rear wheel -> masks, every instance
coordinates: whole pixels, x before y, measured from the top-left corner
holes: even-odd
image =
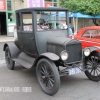
[[[8,45],[5,50],[5,59],[7,66],[10,70],[13,70],[14,68],[15,62],[11,59],[11,55]]]
[[[86,76],[91,80],[96,81],[100,81],[100,65],[99,56],[97,54],[93,54],[91,55],[86,59],[85,63],[87,70],[85,72]]]
[[[45,93],[49,95],[53,95],[56,94],[60,86],[60,78],[57,67],[56,66],[53,62],[47,59],[41,59],[38,63],[36,69],[36,73],[38,81],[42,89]]]

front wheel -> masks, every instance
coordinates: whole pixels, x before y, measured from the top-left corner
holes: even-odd
[[[90,55],[87,59],[86,57],[85,65],[87,69],[85,72],[86,76],[91,80],[94,81],[98,81],[96,82],[100,81],[100,65],[99,56],[97,54],[94,54]]]
[[[14,68],[15,62],[11,59],[11,55],[8,45],[5,50],[5,58],[7,66],[10,70],[13,70]]]
[[[43,59],[39,60],[39,61],[36,68],[36,73],[38,81],[42,89],[45,93],[49,95],[53,95],[56,94],[60,86],[60,78],[57,67],[56,66],[53,62],[47,59]]]

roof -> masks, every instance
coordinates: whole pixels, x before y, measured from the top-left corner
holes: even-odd
[[[100,29],[100,26],[87,26],[89,27],[84,27],[84,29]]]
[[[25,8],[17,10],[16,11],[16,12],[23,11],[32,11],[30,10],[38,11],[42,11],[40,10],[47,11],[68,11],[68,9],[67,8],[63,8],[53,7],[33,7],[31,8]]]
[[[85,32],[87,30],[100,30],[100,26],[87,26],[89,27],[84,27],[79,30],[75,35],[78,36],[82,34],[84,33],[82,32]]]
[[[83,31],[88,30],[100,30],[100,26],[87,26],[89,27],[84,27],[79,30],[78,32],[80,35]],[[77,34],[76,33],[76,35],[77,35]]]

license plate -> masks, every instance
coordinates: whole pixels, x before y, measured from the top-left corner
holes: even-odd
[[[71,75],[76,74],[82,72],[82,70],[81,72],[82,67],[75,67],[77,68],[72,68],[68,70],[68,74]]]

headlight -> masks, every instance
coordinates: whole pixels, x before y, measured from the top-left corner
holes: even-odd
[[[89,48],[84,49],[84,52],[83,52],[85,56],[89,56],[91,52]]]
[[[67,60],[68,58],[68,53],[66,51],[62,51],[60,55],[62,60]]]

